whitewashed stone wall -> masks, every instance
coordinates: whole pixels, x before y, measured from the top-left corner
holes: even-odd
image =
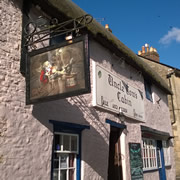
[[[22,180],[49,179],[50,175],[51,150],[52,136],[49,130],[42,125],[32,115],[33,106],[25,106],[25,80],[20,73],[19,69],[20,67],[20,59],[21,37],[22,24],[21,1],[0,0],[0,5],[0,180]]]

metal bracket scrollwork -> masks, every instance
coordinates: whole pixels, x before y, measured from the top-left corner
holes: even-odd
[[[31,46],[40,42],[42,42],[57,36],[64,35],[62,34],[75,33],[77,35],[80,29],[84,28],[86,25],[91,23],[93,19],[93,18],[91,15],[87,14],[86,15],[70,20],[60,23],[59,24],[58,19],[55,18],[50,20],[51,21],[46,21],[44,17],[40,17],[34,22],[30,21],[32,22],[27,23],[24,29],[26,42],[25,45],[26,47]]]

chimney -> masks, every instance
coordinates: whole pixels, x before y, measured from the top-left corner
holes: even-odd
[[[112,33],[112,30],[110,29],[108,24],[106,24],[105,27],[105,29]]]
[[[156,49],[152,47],[149,48],[149,46],[146,42],[145,46],[142,46],[142,51],[138,51],[138,55],[142,56],[153,61],[159,62],[159,55]]]

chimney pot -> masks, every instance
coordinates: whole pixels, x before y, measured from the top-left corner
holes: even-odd
[[[109,27],[109,25],[107,23],[105,26],[105,29],[108,29]]]
[[[153,52],[153,47],[151,45],[150,50],[150,52]]]
[[[105,29],[106,29],[110,32],[112,33],[112,30],[110,29],[108,24],[105,25]]]
[[[142,46],[142,54],[145,54],[145,46]]]
[[[159,62],[159,54],[158,54],[156,49],[152,47],[151,46],[149,50],[149,45],[147,44],[144,45],[146,46],[142,46],[142,51],[139,52],[138,50],[138,55],[140,55],[146,58],[150,59],[154,61]],[[147,52],[145,52],[145,48],[147,48]]]
[[[142,53],[143,52],[139,50],[138,53],[138,55],[141,55]]]

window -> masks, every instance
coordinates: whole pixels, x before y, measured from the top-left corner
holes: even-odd
[[[55,143],[54,150],[53,169],[53,180],[76,180],[77,168],[77,156],[79,152],[78,147],[79,149],[79,136],[76,134],[59,133],[55,133]]]
[[[81,132],[86,129],[90,129],[90,126],[72,123],[50,120],[48,121],[53,124],[54,138],[53,152],[52,167],[51,179],[54,180],[80,180],[81,178]]]
[[[146,98],[152,102],[153,102],[152,93],[151,87],[151,83],[145,80],[144,82],[145,88]]]
[[[165,166],[170,166],[171,164],[170,151],[169,141],[162,141],[163,150],[164,154],[164,158]]]
[[[157,167],[157,156],[156,145],[156,141],[151,139],[143,139],[142,149],[143,163],[143,170],[147,170],[156,169]]]

